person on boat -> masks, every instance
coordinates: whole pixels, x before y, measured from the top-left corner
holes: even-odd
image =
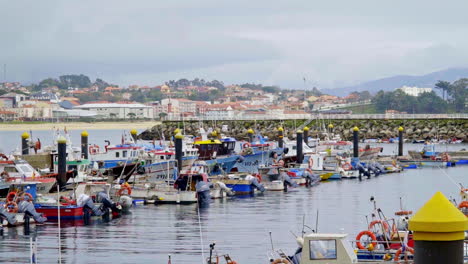
[[[36,211],[33,203],[29,200],[30,198],[30,196],[26,196],[26,194],[23,198],[23,199],[18,205],[18,212],[26,214],[30,216],[38,223],[43,223],[48,220],[48,219],[41,214]]]

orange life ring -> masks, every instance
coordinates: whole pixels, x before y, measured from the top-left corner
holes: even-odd
[[[117,194],[118,196],[122,196],[124,191],[126,190],[127,191],[127,195],[131,195],[132,190],[130,186],[124,184],[120,186],[122,187],[118,190]]]
[[[242,148],[247,148],[251,147],[251,144],[248,142],[244,143],[242,146],[244,147]]]
[[[24,192],[24,193],[21,194],[20,199],[20,200],[24,200],[24,197],[27,196],[29,197],[28,201],[32,203],[33,201],[33,196],[29,193]]]
[[[262,176],[258,173],[253,175],[257,178],[257,179],[260,184],[262,180]]]
[[[352,169],[352,165],[348,162],[343,165],[343,169],[347,171]]]
[[[468,208],[468,201],[462,201],[458,206],[459,209],[466,208]]]
[[[6,201],[9,202],[14,201],[17,195],[17,193],[13,191],[11,192],[9,192],[6,198]]]
[[[17,213],[18,211],[18,206],[16,202],[12,201],[8,201],[5,205],[5,207],[9,213]]]
[[[358,248],[363,250],[366,249],[362,244],[360,240],[362,236],[366,235],[370,237],[373,242],[370,243],[375,247],[377,244],[376,240],[377,240],[376,236],[372,231],[366,230],[365,231],[361,231],[356,237],[356,241],[357,241],[356,245]]]
[[[383,228],[384,232],[388,232],[389,228],[389,226],[387,222],[383,220],[376,220],[372,221],[369,225],[369,230],[371,230],[376,224],[380,224]]]
[[[279,259],[275,259],[272,263],[273,264],[290,264],[292,263],[288,260],[284,258],[277,258]]]
[[[398,261],[400,260],[400,256],[402,252],[403,248],[401,246],[396,252],[394,257],[394,261]],[[414,255],[414,249],[410,247],[406,247],[405,254],[407,250],[408,251],[413,255]]]
[[[399,211],[395,212],[395,215],[400,216],[406,215],[410,215],[414,212],[410,211]]]

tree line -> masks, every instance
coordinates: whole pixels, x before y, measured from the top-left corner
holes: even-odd
[[[390,92],[379,91],[372,100],[378,112],[384,112],[387,110],[396,110],[401,112],[414,113],[463,113],[467,112],[468,96],[468,78],[464,78],[452,83],[445,81],[438,81],[434,88],[442,91],[442,97],[438,96],[434,91],[423,93],[418,96],[411,96],[398,89]]]

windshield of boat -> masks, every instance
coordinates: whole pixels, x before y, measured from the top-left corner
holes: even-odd
[[[310,240],[309,242],[310,254],[310,260],[334,259],[337,259],[336,242],[336,240],[332,239],[328,239],[324,240]]]
[[[30,166],[24,165],[20,165],[18,166],[23,173],[29,173],[33,171],[33,170]]]

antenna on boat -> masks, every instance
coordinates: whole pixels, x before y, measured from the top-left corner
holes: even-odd
[[[272,237],[272,233],[270,230],[269,233],[270,240],[272,251],[274,251],[274,247]]]

